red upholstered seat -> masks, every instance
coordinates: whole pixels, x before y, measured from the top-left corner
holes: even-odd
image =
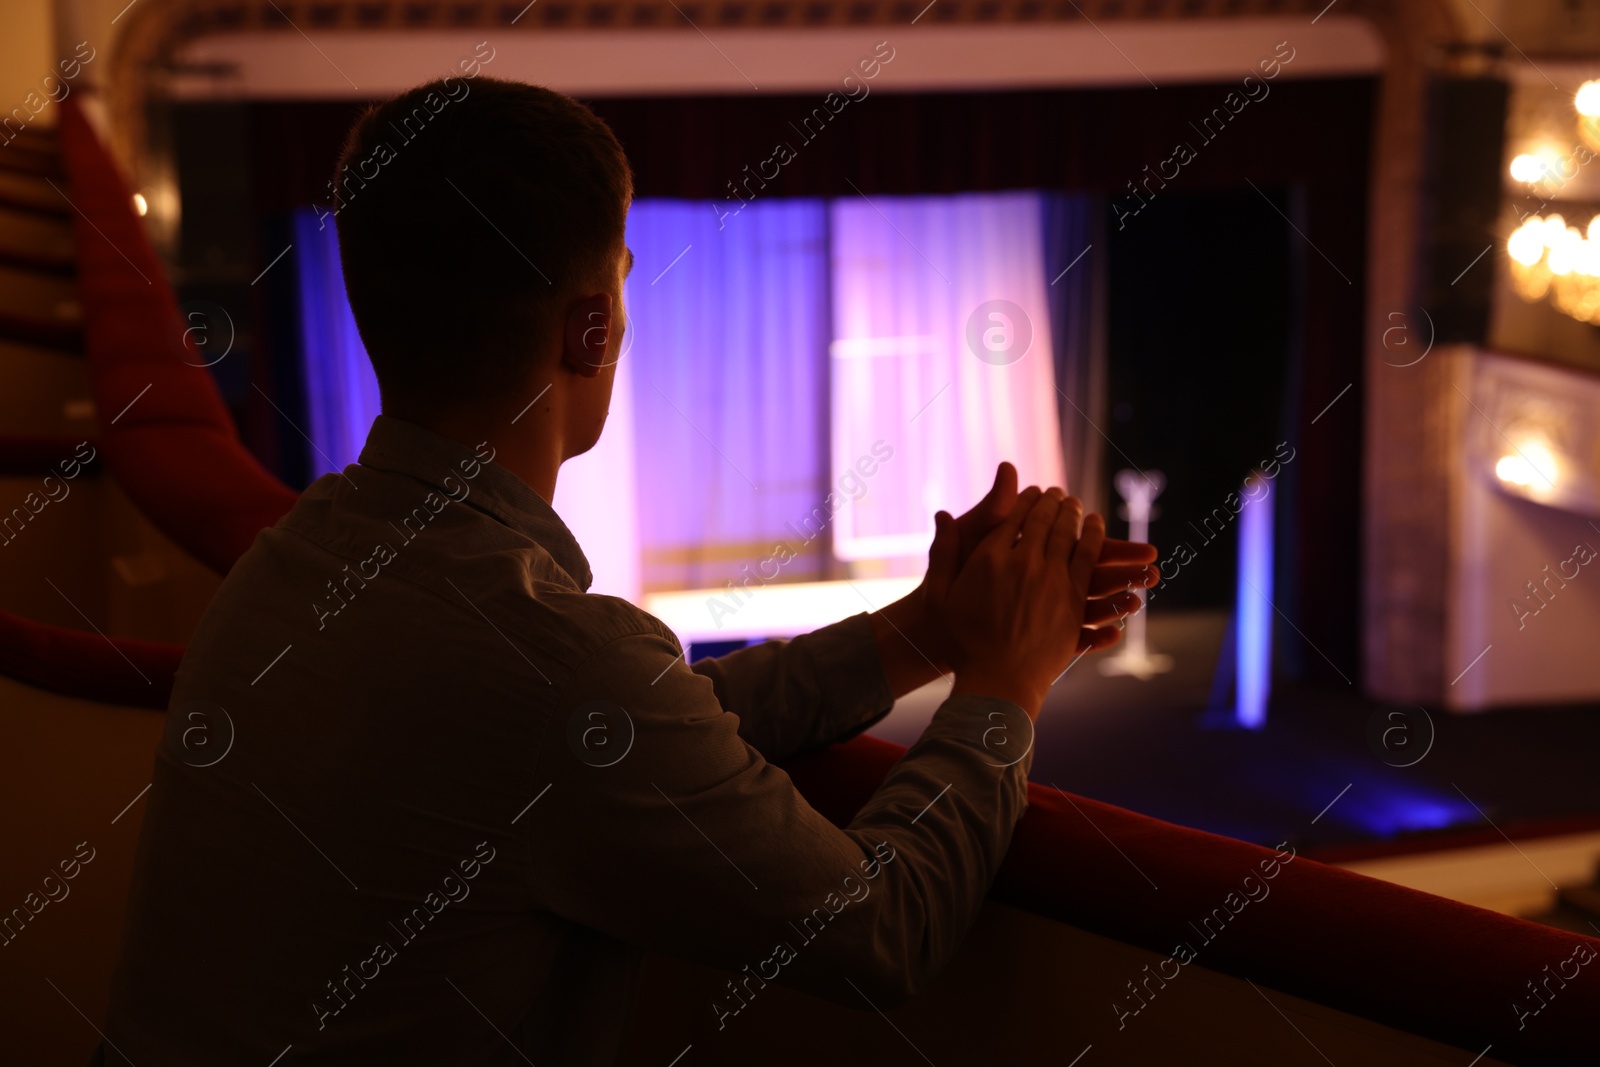
[[[1247,906],[1208,944],[1190,923],[1201,923],[1252,875],[1274,850],[1173,824],[1034,783],[1029,786],[1029,804],[991,894],[996,899],[1058,921],[1169,955],[1180,941],[1198,949],[1196,961],[1346,1011],[1475,1051],[1493,1043],[1495,1058],[1518,1063],[1580,1064],[1600,1062],[1593,1023],[1600,1015],[1600,962],[1582,968],[1532,1019],[1520,1020],[1512,1004],[1536,1005],[1526,983],[1541,983],[1581,945],[1600,953],[1600,939],[1576,935],[1296,857],[1278,870],[1261,902]],[[906,749],[865,735],[843,745],[792,760],[784,767],[809,802],[841,826],[861,807]]]
[[[84,310],[84,343],[100,425],[96,449],[124,493],[157,528],[212,569],[225,573],[261,530],[285,514],[299,496],[262,467],[243,446],[209,371],[185,340],[184,323],[157,256],[135,211],[127,183],[75,97],[64,102],[58,139],[75,228],[80,302]],[[165,707],[182,647],[68,630],[0,612],[0,674],[59,693],[132,706]],[[11,437],[0,443],[0,473],[31,473],[70,453],[75,442]]]
[[[128,638],[109,638],[100,634],[40,623],[0,611],[0,675],[63,695],[131,707],[166,709],[174,676],[184,651],[183,646]]]

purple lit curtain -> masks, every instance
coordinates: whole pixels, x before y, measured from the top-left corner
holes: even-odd
[[[799,557],[783,565],[778,580],[828,578],[831,564],[826,533],[809,541],[794,531],[825,501],[831,482],[827,437],[827,207],[818,199],[772,200],[749,203],[736,214],[721,218],[711,201],[641,200],[631,207],[627,238],[636,260],[624,297],[633,338],[623,360],[631,363],[643,585],[646,591],[720,585],[771,557],[776,543],[787,542]]]
[[[298,277],[301,351],[307,425],[304,429],[312,444],[310,462],[316,475],[338,470],[356,461],[380,405],[377,383],[345,295],[336,230],[330,224],[320,228],[315,210],[308,208],[295,212],[293,245]]]
[[[1047,275],[1047,229],[1072,213],[1035,192],[947,196],[756,200],[731,216],[705,201],[639,200],[631,208],[627,238],[636,260],[624,296],[628,327],[608,427],[596,449],[564,466],[554,503],[590,556],[598,591],[631,597],[650,591],[719,586],[760,571],[781,542],[796,555],[762,580],[795,581],[906,571],[925,553],[935,509],[962,510],[982,496],[1000,459],[1015,461],[1025,483],[1061,484],[1064,471],[1055,374],[1055,336],[1087,339],[1088,299],[1055,307],[1066,286],[1083,284],[1091,272],[1069,272],[1053,293]],[[322,470],[354,462],[379,406],[376,384],[344,295],[335,234],[308,211],[295,217],[308,435]],[[1088,368],[1088,341],[1073,341],[1067,366]]]

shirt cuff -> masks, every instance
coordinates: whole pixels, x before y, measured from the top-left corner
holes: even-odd
[[[1020,705],[1000,698],[964,693],[950,696],[936,711],[922,737],[961,742],[978,751],[986,762],[998,768],[1014,769],[1024,782],[1031,770],[1035,745],[1035,724]]]

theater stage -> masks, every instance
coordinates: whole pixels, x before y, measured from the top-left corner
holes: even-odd
[[[1228,687],[1215,685],[1228,624],[1225,612],[1154,612],[1147,621],[1150,648],[1173,656],[1173,670],[1147,680],[1102,674],[1098,662],[1113,652],[1082,659],[1057,682],[1038,724],[1032,780],[1188,826],[1271,846],[1288,840],[1303,854],[1462,899],[1591,932],[1588,911],[1548,913],[1556,889],[1592,882],[1600,843],[1600,776],[1593,774],[1592,753],[1600,748],[1600,705],[1524,708],[1465,715],[1427,706],[1382,704],[1349,690],[1314,690],[1281,683],[1273,689],[1265,728],[1251,731],[1233,725]],[[871,732],[901,743],[912,744],[950,686],[946,680],[910,694]]]

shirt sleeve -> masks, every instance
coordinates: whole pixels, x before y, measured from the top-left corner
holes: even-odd
[[[893,707],[894,697],[882,665],[867,615],[862,613],[790,640],[770,640],[726,655],[697,662],[690,669],[710,679],[721,707],[738,715],[740,736],[770,761],[780,761],[806,750],[848,739],[884,717]]]
[[[550,787],[522,822],[528,845],[529,888],[536,906],[637,946],[737,972],[746,998],[770,981],[858,1007],[899,1004],[944,966],[975,919],[1026,803],[1026,771],[1032,755],[1006,763],[995,730],[1032,730],[1021,708],[1004,700],[952,696],[851,824],[840,830],[806,803],[785,773],[740,736],[740,718],[721,707],[711,679],[676,661],[677,648],[662,634],[642,634],[613,640],[577,668],[535,760],[535,774]],[[743,1003],[731,990],[728,999],[707,1006],[722,1022]],[[606,743],[586,746],[579,738],[605,719]]]

